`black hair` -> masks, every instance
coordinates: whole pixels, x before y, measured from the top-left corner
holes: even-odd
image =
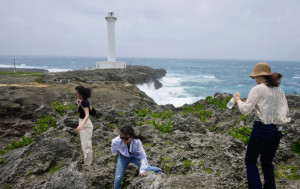
[[[267,86],[272,88],[274,87],[278,87],[280,85],[282,76],[280,73],[273,72],[275,73],[271,73],[273,74],[266,76],[265,74],[264,78],[266,79],[266,84]]]
[[[120,130],[120,132],[124,135],[129,135],[129,136],[134,138],[137,139],[143,140],[147,137],[142,136],[141,134],[137,135],[136,135],[134,130],[131,126],[127,125],[125,126],[123,126]]]
[[[84,99],[90,98],[91,94],[91,90],[89,88],[85,88],[82,86],[77,86],[75,89],[77,92],[83,96],[83,100]]]

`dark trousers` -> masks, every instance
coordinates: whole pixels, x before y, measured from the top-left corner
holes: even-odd
[[[253,128],[247,148],[245,160],[247,171],[248,187],[251,189],[262,189],[262,185],[257,165],[257,159],[260,154],[261,167],[263,171],[264,177],[264,189],[275,189],[274,168],[272,162],[279,145],[281,137],[282,137],[282,133],[276,129],[276,125],[272,124],[266,125],[260,122],[255,121],[253,127]]]

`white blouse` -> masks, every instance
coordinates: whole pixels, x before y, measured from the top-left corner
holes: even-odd
[[[111,150],[113,154],[116,154],[118,152],[122,155],[126,157],[134,157],[140,159],[141,159],[141,165],[139,171],[140,174],[147,171],[148,167],[148,164],[146,154],[143,148],[142,143],[140,140],[141,139],[135,139],[133,138],[130,144],[130,145],[129,149],[128,146],[121,140],[120,136],[118,136],[112,140]]]
[[[245,103],[244,101],[237,104],[242,114],[246,115],[250,113],[254,109],[256,114],[264,124],[284,124],[290,122],[291,118],[287,116],[289,110],[287,102],[286,97],[282,89],[278,87],[272,87],[274,88],[269,87],[264,84],[259,84],[252,88]]]

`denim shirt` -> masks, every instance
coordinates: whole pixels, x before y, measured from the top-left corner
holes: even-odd
[[[111,151],[113,154],[117,154],[117,152],[126,157],[133,157],[139,159],[141,159],[141,166],[139,170],[139,173],[142,173],[147,171],[149,164],[148,165],[146,154],[143,148],[142,141],[141,143],[140,139],[135,139],[133,138],[130,144],[130,145],[129,149],[128,146],[121,140],[120,136],[118,136],[112,140]]]

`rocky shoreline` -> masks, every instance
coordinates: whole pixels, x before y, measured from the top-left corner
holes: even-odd
[[[10,146],[1,156],[0,167],[0,187],[5,188],[112,188],[117,157],[110,155],[110,141],[119,134],[119,129],[124,125],[128,124],[147,137],[143,143],[150,164],[163,168],[165,173],[158,175],[151,173],[146,177],[137,177],[138,169],[131,164],[126,172],[123,185],[129,188],[202,188],[247,188],[244,160],[246,145],[247,132],[252,128],[253,113],[246,117],[241,115],[236,107],[230,110],[223,107],[232,95],[216,93],[214,97],[209,97],[192,104],[177,108],[172,105],[159,106],[149,97],[134,85],[150,82],[160,86],[158,79],[166,74],[165,70],[138,66],[131,66],[124,70],[99,70],[73,71],[61,73],[45,73],[38,75],[23,75],[18,77],[11,75],[0,75],[0,137],[0,149]],[[274,162],[275,166],[277,187],[287,189],[300,187],[299,175],[300,161],[297,145],[300,139],[300,98],[298,94],[287,95],[292,122],[284,126],[284,134]],[[79,163],[82,159],[79,136],[75,129],[78,123],[74,90],[76,85],[81,85],[92,88],[93,92],[90,102],[98,111],[97,115],[91,118],[94,125],[93,141],[94,161],[92,166],[84,167]],[[38,124],[45,120],[50,124],[52,117],[56,126],[40,133],[38,129]],[[238,134],[246,132],[240,139]],[[24,146],[12,147],[25,144]]]

